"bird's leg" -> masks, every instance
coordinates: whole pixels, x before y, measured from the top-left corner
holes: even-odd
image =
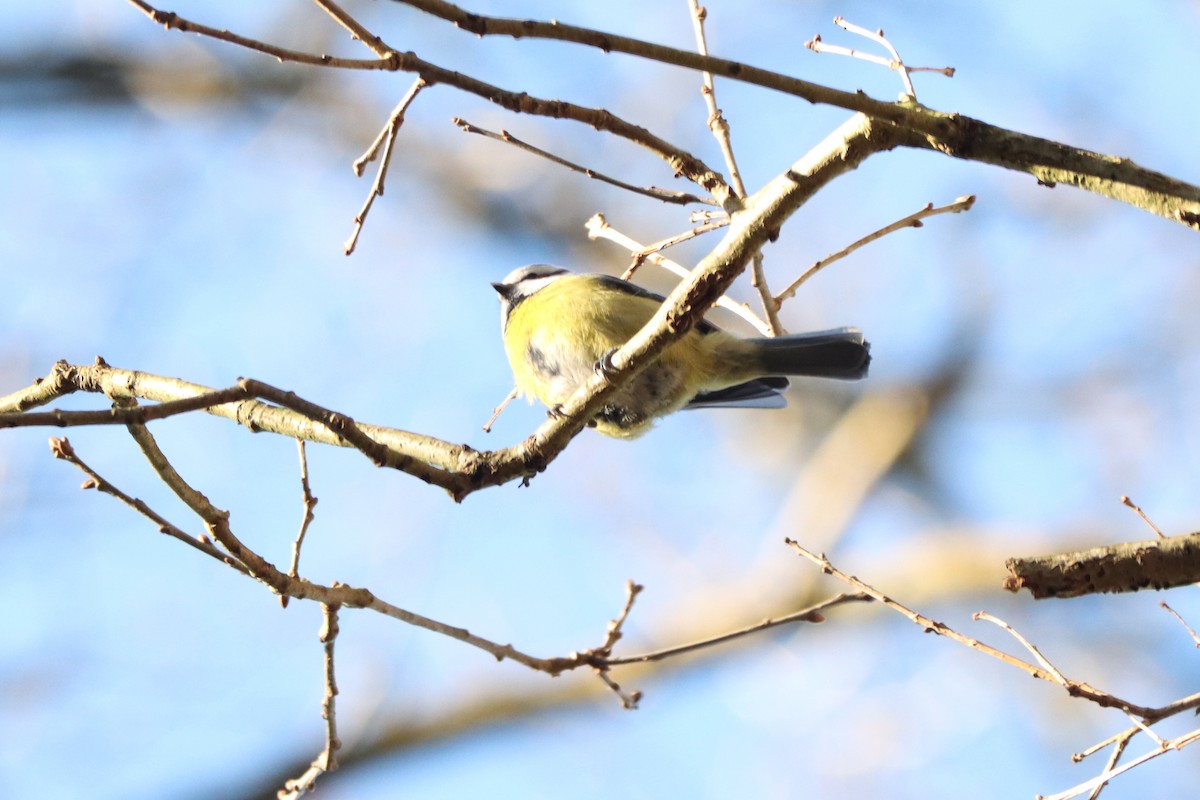
[[[612,376],[616,369],[612,362],[612,358],[616,351],[615,348],[603,354],[594,366],[596,372],[607,380],[611,382]]]

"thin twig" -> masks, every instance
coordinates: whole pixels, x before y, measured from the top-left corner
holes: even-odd
[[[605,640],[601,646],[582,655],[594,660],[594,672],[610,690],[618,696],[625,710],[635,710],[643,694],[638,690],[627,692],[609,675],[612,649],[623,636],[623,627],[631,611],[637,597],[645,588],[631,579],[626,585],[626,599],[621,611],[615,619],[611,620],[607,628]]]
[[[343,248],[346,255],[353,254],[367,216],[373,204],[375,198],[383,195],[386,176],[390,165],[395,141],[407,110],[421,90],[429,85],[423,77],[418,77],[413,83],[391,114],[388,122],[367,151],[353,165],[356,175],[361,175],[364,164],[373,159],[380,149],[380,139],[384,140],[379,165],[373,185],[360,211],[354,219],[354,228],[352,234],[346,241]],[[320,3],[328,3],[328,0],[316,0]]]
[[[740,174],[732,147],[730,127],[716,101],[714,80],[711,72],[703,70],[701,92],[709,112],[708,125],[720,148],[729,172],[730,183],[737,198],[742,199],[748,195]],[[708,56],[704,23],[707,17],[707,9],[701,6],[697,0],[688,0],[692,19],[697,52],[702,56]],[[733,213],[735,209],[726,208],[729,213]]]
[[[614,646],[623,637],[623,627],[631,611],[637,596],[644,590],[644,586],[632,580],[628,580],[626,586],[626,599],[621,611],[615,619],[611,620],[608,626],[605,641],[596,652],[606,654],[610,654]]]
[[[489,433],[499,416],[510,403],[519,396],[520,390],[515,386],[498,406],[494,407],[492,415],[483,427],[484,432]]]
[[[1039,800],[1069,800],[1097,787],[1130,770],[1150,760],[1158,757],[1172,750],[1179,750],[1200,741],[1200,729],[1196,729],[1175,738],[1165,741],[1163,747],[1157,747],[1122,765],[1107,769],[1099,775],[1065,791],[1052,795],[1042,796]]]
[[[668,203],[683,205],[698,203],[717,206],[715,199],[694,194],[654,186],[640,187],[609,176],[587,167],[582,166],[528,143],[512,135],[506,129],[497,133],[478,127],[461,118],[455,117],[451,121],[465,132],[479,135],[506,143],[596,180],[638,194]]]
[[[973,613],[973,619],[988,621],[1000,627],[1011,635],[1032,654],[1039,664],[1051,675],[1053,679],[1063,687],[1067,687],[1068,681],[1057,668],[1045,658],[1038,648],[1033,645],[1022,635],[1004,621],[986,612]]]
[[[754,254],[751,264],[751,282],[758,294],[771,331],[773,336],[786,335],[786,330],[782,323],[778,313],[780,306],[775,302],[766,279],[763,263],[763,255],[760,251]]]
[[[1125,750],[1132,738],[1132,734],[1116,741],[1104,768],[1104,772],[1111,772],[1116,766]],[[1103,781],[1096,784],[1089,795],[1088,800],[1096,800],[1107,785],[1108,781]]]
[[[910,67],[904,64],[897,50],[885,36],[882,29],[872,31],[849,22],[840,16],[833,19],[834,24],[853,34],[862,36],[884,47],[890,53],[891,59],[884,58],[843,46],[825,44],[819,35],[815,35],[812,40],[805,43],[806,47],[814,52],[848,56],[884,66],[897,72],[905,87],[905,94],[915,100],[916,93],[910,77],[911,72],[936,72],[951,78],[955,73],[955,68]]]
[[[934,207],[932,203],[927,203],[923,208],[860,239],[843,249],[816,262],[781,293],[775,299],[777,308],[786,300],[794,296],[800,286],[818,272],[833,263],[849,255],[858,249],[889,234],[909,227],[918,228],[923,226],[922,219],[946,213],[957,213],[969,210],[975,202],[975,195],[965,195],[944,206]]]
[[[315,509],[318,499],[312,494],[309,479],[305,440],[297,439],[302,495],[303,515],[299,530],[292,546],[292,555],[288,575],[293,578],[298,577],[298,566],[302,545],[308,529],[315,517]],[[287,607],[289,599],[288,595],[281,595],[280,600],[283,607]]]
[[[172,537],[244,574],[248,574],[247,568],[226,553],[217,548],[204,536],[192,536],[168,521],[142,501],[127,494],[111,483],[83,461],[66,438],[51,437],[49,441],[52,453],[55,458],[67,461],[88,475],[89,480],[84,482],[80,488],[97,490],[116,498],[148,519],[157,526],[159,532]]]
[[[722,176],[693,155],[652,134],[646,129],[628,122],[603,109],[585,107],[562,101],[534,97],[525,92],[509,91],[453,70],[447,69],[422,59],[412,52],[401,52],[385,47],[379,59],[349,59],[291,50],[193,22],[171,12],[160,11],[143,0],[128,0],[153,21],[170,29],[194,33],[267,54],[279,60],[309,65],[338,68],[412,72],[417,74],[429,85],[442,83],[489,100],[512,112],[574,120],[630,140],[650,150],[668,163],[674,172],[694,182],[712,195],[718,205],[724,206],[734,195]],[[589,32],[593,44],[605,35]],[[675,51],[692,60],[697,55],[686,51]],[[366,41],[373,47],[383,42],[374,37]],[[326,1],[323,5],[328,12],[337,7]],[[847,98],[856,97],[848,93],[829,90]],[[573,26],[560,26],[556,23],[553,28],[576,30]],[[471,15],[472,20],[487,20],[479,15]],[[540,30],[543,24],[533,22],[534,30]],[[891,105],[874,101],[883,109]],[[673,50],[652,45],[655,50]]]
[[[342,746],[337,734],[336,715],[336,697],[339,693],[335,679],[334,644],[339,631],[338,618],[339,606],[326,603],[323,607],[323,621],[319,636],[324,652],[324,676],[325,690],[323,695],[321,716],[325,721],[326,732],[324,749],[301,776],[288,780],[277,794],[278,800],[293,800],[313,790],[316,781],[321,775],[334,771],[339,767],[335,752]]]
[[[1132,716],[1127,714],[1133,723],[1134,727],[1153,741],[1160,747],[1165,747],[1165,741],[1149,727],[1149,724]]]
[[[708,126],[720,148],[730,174],[730,182],[739,201],[748,195],[741,177],[732,145],[730,126],[716,100],[714,79],[711,72],[703,71],[701,91],[709,113]],[[771,334],[775,336],[782,335],[785,331],[777,312],[779,308],[774,305],[763,267],[763,254],[759,251],[754,254],[751,265],[751,284],[758,292]],[[707,9],[699,4],[698,0],[688,0],[692,19],[697,51],[702,56],[708,55],[704,23],[707,17]],[[734,209],[726,208],[731,215]]]
[[[511,646],[495,643],[467,631],[399,608],[375,597],[370,591],[340,584],[325,586],[285,575],[237,540],[228,528],[228,514],[212,505],[205,496],[191,488],[168,462],[144,426],[130,426],[137,429],[135,436],[159,477],[207,523],[212,534],[231,554],[223,553],[206,539],[189,536],[140,501],[119,490],[81,460],[67,439],[51,438],[52,455],[75,465],[90,477],[83,488],[95,488],[116,498],[152,521],[159,530],[243,573],[256,578],[282,594],[301,599],[312,599],[325,605],[366,608],[409,624],[447,636],[487,652],[499,660],[511,659],[532,669],[555,674],[588,664],[582,657],[541,659],[522,653]]]
[[[190,397],[167,401],[151,405],[117,405],[109,409],[67,411],[53,410],[46,412],[0,413],[0,428],[44,426],[49,427],[64,427],[142,424],[200,410],[209,410],[248,399],[252,396],[240,385],[218,390],[208,390]]]
[[[1186,711],[1194,710],[1200,706],[1200,693],[1194,693],[1152,710],[1151,714],[1143,716],[1137,724],[1113,735],[1072,756],[1074,762],[1082,761],[1111,744],[1132,738],[1142,731],[1142,725],[1151,725]]]
[[[344,28],[351,33],[353,38],[360,41],[376,55],[383,59],[389,58],[394,50],[381,39],[356,20],[347,12],[331,0],[314,0],[314,2],[324,10]]]
[[[1185,629],[1194,642],[1196,647],[1200,649],[1200,638],[1197,634],[1179,614],[1164,601],[1160,601],[1160,606],[1175,617]]]
[[[704,649],[779,626],[800,622],[820,623],[824,621],[823,612],[835,606],[857,602],[871,602],[874,598],[865,593],[842,594],[837,595],[805,609],[780,617],[766,619],[744,628],[695,642],[636,655],[609,659],[606,664],[613,666],[654,662]]]
[[[645,246],[611,227],[602,214],[596,213],[584,224],[590,239],[606,239],[615,243],[636,255],[645,251]],[[749,310],[745,305],[736,303],[724,295],[717,300],[715,305],[735,313],[766,336],[771,332],[769,326]],[[642,260],[663,268],[684,280],[692,274],[687,268],[657,253],[651,253]]]
[[[1130,702],[1098,689],[1082,681],[1066,680],[1041,667],[1025,661],[956,631],[944,623],[935,621],[908,608],[857,578],[840,571],[825,556],[812,553],[792,539],[785,539],[785,543],[799,554],[818,566],[826,573],[871,596],[889,608],[903,615],[926,632],[943,636],[1015,667],[1034,677],[1064,686],[1069,695],[1086,699],[1102,707],[1116,708],[1143,717],[1152,716],[1156,713],[1155,709]]]
[[[625,691],[609,674],[606,670],[597,669],[596,674],[601,681],[613,692],[618,696],[625,710],[635,710],[643,696],[641,690],[634,690],[630,692]]]
[[[633,253],[633,265],[621,277],[625,280],[629,280],[640,265],[650,255],[692,239],[704,234],[727,226],[729,222],[728,217],[722,217],[698,225],[682,233],[676,234],[645,246],[640,251]]]
[[[1160,528],[1153,523],[1138,505],[1133,502],[1127,495],[1122,495],[1119,500],[1125,505],[1135,511],[1138,515],[1155,533],[1159,538],[1167,538]]]
[[[1078,763],[1096,754],[1110,745],[1117,745],[1123,748],[1140,730],[1136,727],[1131,727],[1109,737],[1101,742],[1096,743],[1085,749],[1072,755],[1071,759],[1073,763]]]

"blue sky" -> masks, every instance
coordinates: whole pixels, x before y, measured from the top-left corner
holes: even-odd
[[[801,209],[766,256],[772,282],[781,286],[819,257],[921,206],[975,193],[977,207],[875,243],[813,280],[784,313],[791,330],[858,324],[873,342],[872,378],[859,386],[797,385],[789,411],[680,413],[632,444],[585,433],[530,487],[489,489],[456,506],[438,491],[335,449],[310,447],[310,471],[320,503],[302,565],[312,579],[364,585],[395,604],[547,657],[598,644],[630,577],[647,586],[629,622],[626,653],[671,645],[730,617],[728,627],[787,612],[806,590],[840,591],[780,544],[788,534],[933,617],[1007,647],[1002,635],[969,616],[983,607],[1014,624],[1068,674],[1142,703],[1159,704],[1195,691],[1196,651],[1153,594],[1042,604],[998,590],[1004,557],[1148,537],[1117,496],[1132,495],[1168,533],[1192,531],[1197,516],[1200,256],[1194,233],[1142,212],[1030,178],[923,152],[879,155]],[[151,73],[135,73],[125,105],[9,96],[0,122],[0,394],[26,385],[60,358],[168,374],[216,387],[254,376],[361,419],[491,448],[516,443],[543,419],[541,409],[514,403],[489,435],[479,428],[510,387],[490,282],[531,261],[619,273],[627,260],[608,243],[587,241],[582,223],[597,210],[629,235],[652,242],[686,227],[685,214],[596,184],[454,128],[451,115],[519,136],[631,181],[681,188],[655,158],[572,123],[520,118],[442,86],[424,92],[408,116],[388,185],[350,259],[340,249],[370,184],[349,171],[409,82],[404,76],[330,74],[293,92],[195,107]],[[780,631],[663,675],[629,678],[647,697],[634,714],[607,697],[428,747],[325,783],[322,797],[596,796],[1012,797],[1057,792],[1100,768],[1068,757],[1128,724],[874,608],[835,612],[825,626]],[[17,798],[227,796],[288,759],[307,758],[321,747],[319,609],[297,602],[284,612],[264,589],[172,542],[110,499],[77,490],[82,477],[48,455],[43,429],[0,434],[0,606],[9,609],[0,672],[0,795]],[[957,67],[956,77],[916,76],[921,101],[1200,181],[1195,145],[1200,70],[1198,9],[1099,4],[708,4],[712,52],[887,100],[901,83],[879,68],[802,49],[810,35],[861,46],[828,22],[836,14],[885,31],[910,63]],[[719,164],[693,74],[543,42],[480,41],[390,3],[346,4],[395,46],[508,87],[611,109]],[[430,719],[491,696],[544,693],[595,682],[584,674],[547,679],[434,636],[359,613],[344,613],[339,647],[342,737],[352,746],[390,719]],[[178,469],[230,512],[239,535],[277,562],[285,560],[301,514],[294,444],[208,418],[187,418],[153,427]],[[203,80],[295,80],[300,69],[155,27],[128,4],[64,3],[4,10],[0,54],[32,65],[57,53],[141,53]],[[920,393],[957,363],[956,383],[906,456],[835,526],[824,517],[867,469],[869,444],[893,429],[896,414],[883,412],[833,478],[806,473],[845,411],[867,397],[901,404]],[[847,115],[752,88],[717,83],[747,181],[754,188],[786,167]],[[560,19],[686,47],[691,36],[685,3],[528,4],[472,4],[490,13]],[[350,55],[362,54],[312,6],[277,1],[244,8],[192,2],[171,9],[208,24]],[[191,531],[199,526],[154,480],[128,437],[116,429],[69,431],[79,453],[112,481]],[[1193,752],[1168,755],[1113,784],[1105,797],[1174,797],[1198,790]],[[1166,598],[1196,626],[1200,604],[1188,589]],[[101,407],[96,398],[74,396],[61,407]],[[703,241],[676,255],[695,262]]]

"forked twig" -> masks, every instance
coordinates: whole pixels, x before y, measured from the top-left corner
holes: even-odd
[[[248,574],[246,567],[228,554],[215,547],[206,536],[192,536],[168,521],[142,501],[127,494],[104,478],[78,456],[67,438],[49,437],[50,448],[55,458],[67,461],[78,468],[89,477],[82,485],[82,489],[94,489],[114,497],[154,523],[160,532],[172,537],[244,574]]]
[[[804,45],[814,52],[848,56],[884,66],[897,72],[905,87],[905,94],[915,100],[916,93],[910,77],[911,72],[935,72],[952,78],[955,73],[955,68],[910,67],[904,64],[897,50],[884,35],[883,29],[872,31],[849,22],[839,16],[834,18],[833,23],[850,33],[862,36],[884,47],[890,53],[891,59],[885,58],[842,46],[825,44],[818,33]]]
[[[1113,766],[1098,775],[1067,790],[1051,795],[1040,796],[1040,800],[1069,800],[1091,790],[1097,789],[1114,778],[1146,762],[1173,750],[1179,750],[1200,741],[1200,729],[1195,729],[1172,739],[1164,741],[1162,745],[1151,750],[1119,766]]]
[[[365,221],[376,197],[382,196],[384,192],[384,184],[391,161],[394,143],[404,119],[405,113],[421,90],[429,85],[423,77],[418,77],[393,111],[387,123],[364,154],[352,164],[355,174],[361,176],[366,164],[374,160],[382,151],[376,176],[371,189],[361,209],[354,219],[354,230],[344,244],[343,248],[346,255],[353,254]]]
[[[795,551],[819,567],[824,572],[871,596],[889,608],[901,614],[926,631],[952,640],[1011,665],[1034,677],[1060,685],[1073,697],[1081,697],[1103,707],[1116,708],[1141,717],[1154,717],[1158,710],[1130,702],[1098,689],[1085,682],[1065,679],[1062,675],[1018,658],[978,640],[960,633],[944,623],[936,621],[910,609],[861,580],[838,569],[824,556],[811,552],[794,540],[785,539],[785,543]]]
[[[635,710],[642,696],[641,690],[626,691],[608,674],[613,663],[611,657],[612,649],[623,636],[623,627],[632,609],[634,602],[644,587],[630,579],[626,585],[626,599],[622,608],[617,617],[610,622],[607,628],[605,640],[600,647],[582,654],[584,658],[594,659],[593,669],[595,673],[607,687],[617,695],[625,710]]]

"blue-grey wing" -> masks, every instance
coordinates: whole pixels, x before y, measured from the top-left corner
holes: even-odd
[[[665,297],[659,294],[645,289],[632,283],[613,276],[595,273],[594,278],[605,287],[634,296],[651,300],[660,304],[664,301]],[[707,334],[719,330],[717,326],[702,318],[693,329],[700,333]]]
[[[769,377],[753,380],[723,389],[710,392],[702,392],[692,399],[685,407],[686,409],[707,408],[782,408],[786,406],[786,399],[781,392],[790,384],[785,378]]]

